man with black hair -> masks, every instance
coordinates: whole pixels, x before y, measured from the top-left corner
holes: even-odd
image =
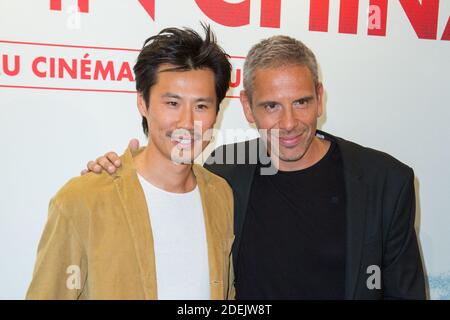
[[[27,294],[28,299],[225,299],[233,297],[233,275],[230,252],[233,239],[233,195],[225,180],[192,162],[209,142],[206,134],[214,125],[219,107],[229,87],[231,68],[227,55],[218,45],[209,27],[204,26],[206,35],[204,39],[192,29],[167,28],[146,41],[134,68],[136,79],[137,101],[144,131],[148,136],[148,146],[138,151],[127,150],[121,158],[122,166],[114,175],[104,174],[100,175],[88,174],[71,180],[51,199],[48,221],[40,242],[33,278]]]

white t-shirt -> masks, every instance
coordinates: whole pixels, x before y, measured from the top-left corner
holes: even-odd
[[[157,289],[158,299],[187,299],[210,300],[209,266],[205,225],[200,194],[197,185],[193,191],[185,193],[171,193],[156,187],[137,174],[145,195],[151,222],[154,245],[156,268]]]

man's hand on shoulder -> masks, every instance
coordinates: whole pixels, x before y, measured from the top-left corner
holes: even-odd
[[[110,174],[115,173],[117,169],[121,166],[120,158],[116,152],[111,151],[93,161],[92,160],[87,163],[87,167],[81,173],[81,176],[89,172],[93,172],[98,174],[105,170]],[[139,141],[136,139],[131,139],[128,146],[131,151],[135,151],[139,149]]]

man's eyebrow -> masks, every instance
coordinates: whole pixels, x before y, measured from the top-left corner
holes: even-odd
[[[262,101],[257,104],[257,106],[261,107],[264,106],[271,104],[276,104],[279,102],[268,100],[266,101]]]
[[[182,100],[182,97],[179,95],[174,93],[168,92],[162,95],[163,98],[172,98],[180,100]],[[214,99],[210,97],[200,97],[193,100],[196,102],[200,102],[213,103],[214,101]]]
[[[177,94],[168,92],[168,93],[163,94],[162,97],[165,98],[171,98],[180,99],[181,101],[181,96],[180,96]]]
[[[312,96],[307,96],[301,97],[293,101],[297,102],[296,101],[304,100],[308,102],[309,101],[313,100],[314,98],[314,96],[310,95]]]
[[[257,104],[257,106],[264,106],[272,104],[277,104],[280,102],[269,100],[265,100],[267,101],[262,101]],[[298,102],[296,101],[304,100],[308,102],[314,99],[314,96],[312,95],[308,96],[299,97],[299,98],[294,100],[293,102]]]
[[[195,102],[200,102],[213,103],[214,101],[214,99],[210,97],[202,97],[195,99]]]

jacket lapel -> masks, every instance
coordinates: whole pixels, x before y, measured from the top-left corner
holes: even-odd
[[[258,168],[260,162],[261,154],[265,152],[265,150],[260,150],[262,139],[256,139],[245,142],[246,157],[245,164],[236,164],[235,167],[234,175],[231,180],[237,182],[232,185],[234,193],[234,222],[235,240],[232,246],[233,260],[234,270],[237,270],[237,260],[239,253],[240,243],[250,197],[251,188],[255,172]],[[250,162],[250,156],[251,150],[257,150],[257,163]]]
[[[133,155],[128,149],[122,157],[122,166],[115,175],[115,182],[119,195],[122,204],[126,214],[126,218],[134,243],[135,250],[141,274],[141,279],[143,286],[145,299],[157,300],[157,287],[155,257],[152,230],[144,193],[137,177],[133,162]]]
[[[217,219],[212,219],[213,213],[216,209],[215,205],[214,196],[216,194],[216,190],[213,184],[209,183],[207,177],[203,174],[201,170],[205,170],[193,164],[193,171],[197,181],[201,198],[205,225],[205,230],[207,242],[208,259],[209,265],[210,289],[210,298],[213,300],[223,300],[224,298],[223,267],[224,263],[222,240],[221,233],[222,235],[221,225],[217,223]]]
[[[360,272],[362,252],[364,240],[366,213],[366,188],[359,177],[349,174],[344,175],[346,176],[347,208],[346,210],[347,222],[347,241],[346,264],[346,282],[345,295],[346,299],[353,299],[355,294],[356,285]]]
[[[353,299],[355,295],[357,281],[360,273],[362,253],[364,241],[366,214],[367,192],[367,187],[363,179],[363,173],[358,164],[358,162],[351,150],[351,145],[343,139],[335,138],[339,146],[342,158],[346,191],[346,254],[345,283],[345,299]]]

